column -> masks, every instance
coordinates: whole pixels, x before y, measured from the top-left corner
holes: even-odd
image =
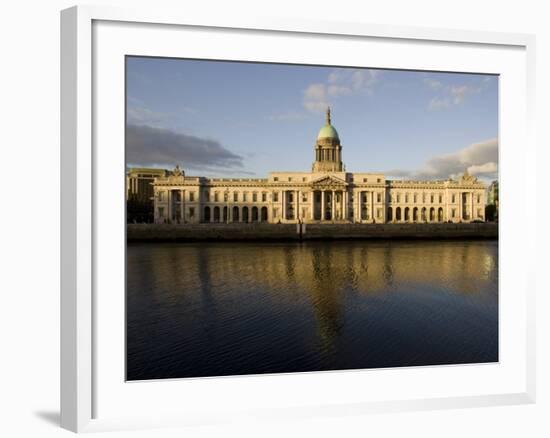
[[[310,215],[312,222],[315,218],[314,214],[315,208],[314,210],[315,202],[315,191],[311,191],[310,194],[311,198],[310,203],[311,208],[310,213]]]
[[[458,207],[459,221],[461,222],[463,218],[463,211],[462,213],[463,205],[462,192],[458,192],[459,208]]]
[[[470,192],[471,202],[471,209],[470,220],[473,221],[476,217],[474,213],[474,192]]]
[[[376,221],[375,220],[374,213],[374,193],[372,190],[370,193],[370,217],[372,222]]]
[[[444,218],[444,222],[446,222],[449,220],[448,209],[449,195],[448,190],[445,190],[445,203]]]
[[[167,195],[168,203],[167,213],[168,215],[168,219],[171,223],[172,219],[172,189],[168,190],[168,197]]]
[[[286,220],[286,198],[285,200],[286,195],[286,191],[281,191],[282,207],[281,211],[282,217],[282,221]]]
[[[294,204],[296,205],[294,205],[296,212],[295,217],[296,215],[296,220],[300,220],[300,193],[302,193],[298,190],[296,190],[296,201]]]
[[[333,221],[335,220],[336,212],[335,191],[332,191],[331,194],[331,203],[332,207],[331,218]]]
[[[324,221],[325,219],[325,190],[321,191],[321,221]]]
[[[347,221],[348,219],[348,193],[347,189],[342,192],[343,207],[342,208],[343,215],[343,219]]]
[[[358,222],[361,222],[362,214],[361,210],[362,196],[362,191],[357,191],[356,194],[356,212],[355,214]]]
[[[181,195],[180,193],[181,199],[180,205],[181,211],[181,219],[182,223],[185,223],[185,216],[186,218],[185,211],[185,190],[181,190]]]

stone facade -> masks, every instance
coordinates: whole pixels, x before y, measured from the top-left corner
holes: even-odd
[[[315,145],[315,158],[311,172],[271,172],[267,178],[209,178],[197,176],[187,176],[177,165],[175,170],[153,179],[155,223],[258,223],[427,223],[448,222],[459,223],[485,220],[486,186],[466,172],[458,180],[422,181],[388,180],[380,173],[366,173],[346,172],[342,162],[342,148],[338,134],[332,125],[328,109],[326,124],[321,129]]]

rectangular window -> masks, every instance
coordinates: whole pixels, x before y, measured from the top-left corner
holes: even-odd
[[[247,200],[247,194],[248,193],[244,192],[242,198],[243,198],[243,202],[246,202]]]
[[[430,195],[430,203],[434,203],[434,195],[432,195],[434,194]]]
[[[292,177],[288,177],[288,181],[291,182],[292,181]]]
[[[456,196],[454,193],[452,196],[452,203],[455,203],[456,201]],[[453,215],[454,217],[454,214]]]
[[[224,202],[228,202],[228,192],[224,192]]]
[[[405,196],[405,203],[408,203],[409,201],[409,196],[407,193]]]
[[[158,209],[158,213],[159,217],[164,218],[164,209],[163,207],[159,207]]]
[[[399,193],[398,195],[397,193],[397,197],[396,198],[398,203],[399,203],[401,198]]]
[[[195,211],[194,207],[190,207],[192,208],[189,208],[189,217],[192,218],[194,217]]]
[[[304,182],[306,182],[307,178],[305,177],[303,177],[302,180]]]
[[[215,192],[214,197],[214,202],[218,202],[219,198],[219,196],[218,192]]]
[[[377,183],[380,183],[381,181],[381,180],[379,177],[377,180]]]
[[[210,193],[207,191],[204,192],[204,197],[206,202],[210,202]]]
[[[456,216],[456,209],[452,209],[452,217],[455,218]]]
[[[233,195],[233,202],[238,202],[238,192],[234,192]]]
[[[382,217],[382,209],[378,209],[377,211],[377,215],[378,219],[381,219]]]
[[[477,196],[477,203],[480,203],[481,201],[481,196],[479,193]]]
[[[302,202],[307,202],[308,198],[308,194],[307,193],[303,193],[302,196]]]
[[[439,194],[439,203],[442,203],[442,196],[443,195]]]
[[[278,202],[278,193],[276,192],[274,193],[273,194],[273,200],[274,202]]]
[[[189,192],[189,200],[190,202],[194,202],[194,192]]]
[[[365,183],[369,181],[368,180],[367,178],[363,178],[363,182]]]
[[[288,194],[288,202],[293,202],[293,193],[291,192],[289,193]]]
[[[364,193],[363,196],[362,202],[364,203],[368,203],[368,194]]]
[[[253,202],[257,202],[257,193],[253,193],[253,194],[252,198]]]
[[[278,181],[280,179],[278,177],[274,177],[273,179],[274,181]]]
[[[416,203],[417,201],[417,196],[415,193],[413,197],[413,202]]]
[[[382,200],[382,196],[381,193],[377,193],[377,201],[379,204]]]

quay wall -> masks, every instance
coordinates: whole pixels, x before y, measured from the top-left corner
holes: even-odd
[[[312,240],[353,239],[493,239],[498,238],[498,223],[453,224],[449,223],[437,224],[305,224],[301,228],[296,224],[258,224],[189,224],[181,225],[159,224],[127,224],[127,241],[238,241],[269,240],[273,241],[282,240],[289,241]]]

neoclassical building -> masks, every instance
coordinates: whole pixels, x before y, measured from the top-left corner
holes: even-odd
[[[154,203],[154,217],[156,223],[256,223],[260,222],[275,223],[401,223],[468,222],[485,219],[486,186],[466,172],[459,178],[434,181],[398,180],[389,180],[381,173],[366,173],[346,172],[342,162],[342,147],[338,133],[331,122],[330,108],[326,111],[326,123],[320,130],[314,147],[315,159],[310,172],[270,172],[267,178],[210,178],[186,175],[178,166],[172,171],[155,178],[153,183]]]

